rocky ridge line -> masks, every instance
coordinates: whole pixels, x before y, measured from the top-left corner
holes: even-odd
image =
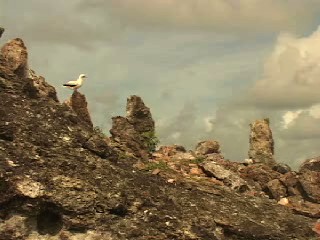
[[[217,176],[217,171],[203,179],[190,179],[168,167],[174,156],[177,163],[181,160],[181,168],[185,166],[185,162],[194,153],[175,146],[176,153],[168,153],[169,160],[157,174],[149,174],[155,170],[149,165],[157,162],[156,156],[152,159],[146,159],[139,165],[137,159],[140,153],[132,148],[137,147],[146,152],[146,157],[150,158],[151,153],[147,151],[147,145],[141,132],[126,118],[120,118],[126,128],[113,128],[113,135],[110,139],[88,126],[74,110],[57,100],[50,85],[46,86],[44,78],[42,84],[31,84],[34,93],[30,94],[30,82],[36,78],[25,76],[27,59],[23,53],[25,46],[18,39],[3,46],[8,52],[0,55],[0,103],[0,148],[0,239],[24,239],[28,240],[39,239],[109,239],[187,239],[248,240],[252,239],[271,240],[294,239],[299,240],[312,239],[316,237],[312,229],[314,219],[296,214],[290,209],[267,198],[243,193],[250,191],[243,188],[229,189],[230,177]],[[220,166],[223,171],[229,165],[231,173],[236,172],[237,164],[223,159],[215,141],[200,144],[193,163],[195,168],[206,170],[206,162]],[[305,172],[317,170],[313,168],[314,161],[310,161],[303,166]],[[136,141],[128,134],[130,141],[124,142],[127,132],[142,137]],[[258,166],[265,170],[262,164],[253,164],[246,167],[253,169]],[[123,131],[118,135],[120,142],[115,141],[117,131]],[[312,194],[310,198],[316,200],[318,195]],[[171,152],[163,146],[162,151]],[[150,121],[146,126],[154,126]],[[126,154],[131,149],[132,156]],[[162,154],[159,149],[155,154]],[[151,115],[145,114],[147,120]],[[131,142],[138,145],[131,146]],[[308,192],[313,192],[311,187]]]

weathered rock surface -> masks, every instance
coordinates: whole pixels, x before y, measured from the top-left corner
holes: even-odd
[[[144,133],[149,132],[155,133],[155,124],[151,114],[150,109],[146,106],[145,105],[143,101],[140,96],[132,95],[134,96],[130,96],[127,100],[126,113],[126,117],[128,121],[140,135]]]
[[[6,87],[0,90],[0,130],[0,240],[91,239],[107,240],[142,239],[186,239],[247,240],[251,239],[270,240],[310,240],[317,237],[312,229],[315,219],[297,214],[287,207],[277,204],[274,200],[237,193],[205,177],[196,176],[192,179],[178,176],[175,172],[170,171],[166,174],[174,174],[174,178],[167,179],[158,174],[153,175],[145,171],[140,171],[132,167],[132,161],[125,161],[113,153],[114,143],[95,131],[67,106],[55,101],[48,101],[47,96],[32,97],[25,88],[25,78],[20,77],[19,72],[4,74],[1,69],[12,71],[0,61],[0,74]],[[235,173],[238,168],[247,167],[240,163],[225,162],[220,159],[224,167]],[[127,132],[136,131],[126,118],[117,118],[118,126],[127,126]],[[188,161],[188,167],[195,168],[202,159],[193,159]],[[103,148],[109,149],[108,153],[101,153]],[[122,130],[115,128],[116,132]]]
[[[202,141],[197,144],[195,152],[198,155],[204,155],[216,153],[219,154],[220,152],[220,144],[216,141],[206,140],[208,141]]]
[[[303,189],[305,192],[308,198],[313,202],[320,203],[320,172],[311,171],[307,171],[302,173],[299,180]]]
[[[267,187],[270,192],[272,198],[277,200],[278,201],[282,198],[286,196],[287,196],[287,190],[285,186],[283,184],[279,179],[273,179],[267,183]]]
[[[118,144],[123,145],[123,150],[131,153],[146,160],[148,157],[148,152],[144,142],[144,138],[136,131],[132,124],[131,125],[125,117],[118,116],[112,118],[112,127],[110,131],[111,135],[112,135],[111,140],[118,143]]]
[[[300,167],[300,172],[311,171],[320,172],[320,157],[315,157],[317,158],[313,158],[305,160]]]
[[[21,78],[26,78],[28,75],[28,55],[26,47],[24,43],[21,38],[17,38],[10,41],[4,45],[1,49],[1,55],[4,62],[1,63],[2,67],[6,69],[6,71],[11,72],[12,72]]]
[[[159,154],[165,156],[172,156],[176,155],[180,153],[185,153],[187,152],[185,148],[183,146],[179,145],[174,145],[170,146],[161,146],[157,152],[157,154]]]
[[[250,136],[250,148],[248,154],[250,159],[252,159],[256,162],[260,162],[269,165],[274,165],[275,163],[274,156],[274,141],[272,136],[272,132],[269,125],[269,119],[265,119],[261,120],[257,120],[250,125],[251,129]]]
[[[123,149],[129,152],[138,157],[142,157],[145,161],[150,155],[152,151],[154,151],[157,143],[155,135],[155,127],[149,107],[146,107],[143,101],[139,96],[133,95],[127,99],[126,113],[127,111],[126,117],[117,116],[112,118],[112,127],[110,131],[111,135],[112,135],[111,140],[123,145]]]
[[[230,170],[225,168],[224,166],[217,164],[217,162],[208,160],[202,163],[201,166],[203,170],[209,177],[213,177],[223,182],[224,182],[225,185],[229,187],[233,190],[235,190],[239,192],[243,192],[248,190],[250,189],[249,184],[236,173]]]
[[[299,180],[306,196],[310,201],[320,204],[320,158],[318,157],[316,158],[308,159],[301,165],[300,170],[300,175]]]
[[[25,92],[31,97],[36,98],[41,98],[43,97],[54,100],[54,101],[58,102],[57,94],[55,88],[50,85],[45,81],[44,77],[36,75],[34,71],[30,69],[29,70],[29,75],[27,79],[26,78],[26,83],[24,87]]]
[[[81,120],[85,123],[91,128],[93,128],[93,124],[88,110],[88,105],[86,100],[85,95],[84,95],[77,91],[74,91],[71,97],[67,102],[66,100],[66,104],[73,109],[73,110]]]

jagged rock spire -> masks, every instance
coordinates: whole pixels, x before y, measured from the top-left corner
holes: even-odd
[[[155,125],[149,108],[144,104],[143,100],[139,96],[133,95],[128,98],[127,101],[126,111],[127,111],[126,117],[122,117],[120,116],[112,118],[112,127],[110,131],[111,135],[112,135],[111,139],[118,142],[123,144],[127,151],[128,151],[139,157],[146,159],[148,155],[155,147]]]
[[[127,113],[126,117],[129,123],[133,125],[136,131],[142,134],[142,133],[147,132],[154,132],[155,130],[155,124],[151,114],[150,109],[146,106],[145,105],[143,101],[140,96],[132,95],[134,96],[130,96],[127,100],[126,113]]]
[[[257,120],[250,124],[251,131],[250,134],[250,138],[249,142],[250,144],[250,148],[248,154],[250,159],[254,160],[256,162],[260,162],[268,165],[272,165],[276,163],[274,159],[274,141],[272,136],[272,132],[269,125],[269,119],[263,119],[261,120]]]
[[[93,124],[88,110],[87,103],[85,95],[77,91],[74,91],[71,97],[68,101],[64,102],[70,107],[71,107],[78,116],[81,119],[91,128],[93,128]]]
[[[16,75],[21,78],[26,78],[28,75],[28,54],[27,49],[22,39],[18,38],[16,38],[6,43],[1,49],[1,57],[4,62],[5,60],[5,65],[8,70]]]

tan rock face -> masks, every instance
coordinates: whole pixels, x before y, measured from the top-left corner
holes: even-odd
[[[272,132],[269,125],[269,121],[268,119],[264,119],[262,120],[258,120],[253,123],[250,125],[251,129],[250,136],[250,148],[248,154],[250,159],[252,159],[256,162],[260,162],[269,165],[274,165],[275,163],[274,156],[274,141],[272,136]]]
[[[19,191],[21,195],[26,196],[24,197],[35,198],[40,197],[44,195],[44,186],[42,186],[42,184],[31,179],[26,177],[26,178],[23,179],[17,182],[16,185],[17,190]]]
[[[216,153],[220,154],[220,144],[216,141],[210,140],[206,140],[208,141],[202,141],[197,144],[195,153],[198,155],[204,155]]]
[[[26,83],[24,87],[24,91],[31,97],[35,98],[39,98],[43,97],[50,98],[57,102],[58,102],[57,94],[55,88],[50,85],[45,81],[44,77],[36,75],[34,71],[30,69],[29,70],[29,75],[27,79],[26,78]]]
[[[28,66],[28,55],[26,47],[24,43],[21,38],[17,38],[10,41],[4,45],[1,49],[1,54],[4,59],[5,59],[6,63],[6,68],[13,72],[15,74],[22,78],[28,77],[27,76]]]
[[[69,101],[66,102],[66,104],[70,106],[78,116],[80,118],[89,126],[92,128],[93,128],[93,124],[88,110],[87,103],[85,95],[84,95],[77,91],[74,91]]]

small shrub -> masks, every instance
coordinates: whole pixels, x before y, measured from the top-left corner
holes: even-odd
[[[142,133],[142,135],[144,138],[144,142],[146,146],[147,147],[149,152],[155,152],[156,150],[157,145],[161,142],[159,140],[156,136],[154,131],[150,131]]]

